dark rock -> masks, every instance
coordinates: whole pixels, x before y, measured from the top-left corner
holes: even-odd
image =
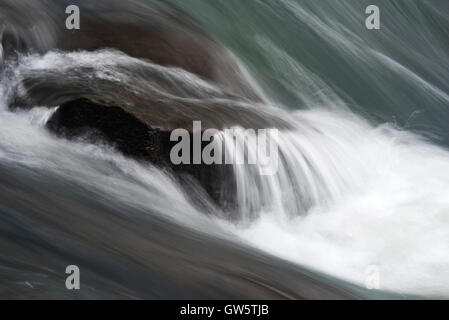
[[[69,139],[82,137],[92,142],[106,142],[112,145],[123,154],[141,161],[148,161],[159,167],[170,170],[185,188],[195,204],[202,206],[210,205],[203,197],[206,193],[217,206],[226,211],[234,207],[235,182],[232,165],[185,164],[175,165],[170,161],[170,151],[177,141],[170,141],[171,132],[152,128],[119,107],[101,105],[86,99],[79,99],[60,106],[47,123],[47,128],[59,136]],[[198,191],[198,182],[202,187],[205,192]],[[207,143],[203,143],[203,149]],[[190,138],[191,144],[194,139]]]
[[[280,110],[265,110],[257,104],[264,102],[259,90],[246,76],[239,62],[231,52],[198,26],[189,16],[163,1],[81,0],[66,1],[4,0],[0,2],[0,31],[5,26],[3,40],[6,51],[5,59],[9,59],[10,52],[35,53],[44,54],[50,51],[96,51],[102,49],[130,59],[120,59],[120,63],[107,66],[106,73],[123,75],[128,81],[115,81],[97,74],[96,64],[79,63],[73,57],[67,60],[64,68],[34,68],[23,66],[8,102],[10,108],[30,108],[36,106],[57,106],[80,98],[112,100],[111,105],[120,107],[148,125],[168,129],[188,126],[194,120],[201,120],[204,128],[223,128],[238,126],[254,129],[272,127],[289,126]],[[79,5],[81,14],[81,26],[79,30],[68,30],[65,26],[67,15],[64,10],[68,4]],[[208,81],[198,89],[198,85],[173,72],[173,67],[187,71],[199,79]],[[33,12],[33,14],[22,16],[22,12]]]
[[[142,59],[148,59],[159,65],[179,67],[214,83],[225,89],[254,101],[261,101],[259,94],[244,77],[236,60],[230,52],[205,32],[185,13],[162,1],[106,0],[73,0],[68,2],[64,0],[41,1],[29,0],[1,0],[0,5],[0,31],[6,28],[4,32],[0,32],[0,39],[7,50],[4,54],[29,51],[43,53],[53,50],[72,51],[82,50],[91,51],[107,48],[114,48],[123,52],[130,56]],[[65,10],[68,5],[78,5],[81,13],[81,25],[79,30],[68,30],[65,25],[67,17]],[[23,15],[26,11],[34,14]]]

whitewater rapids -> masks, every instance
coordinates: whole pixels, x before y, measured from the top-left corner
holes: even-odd
[[[156,68],[152,62],[130,57],[116,50],[33,53],[24,53],[12,61],[2,60],[0,92],[0,247],[3,254],[0,260],[1,295],[30,296],[29,288],[48,297],[74,297],[59,287],[65,265],[79,263],[90,286],[83,297],[220,298],[236,297],[327,298],[449,297],[449,154],[444,121],[449,103],[447,92],[448,66],[437,66],[447,55],[432,28],[441,26],[419,19],[423,29],[413,29],[419,40],[433,45],[429,55],[395,46],[396,37],[368,36],[369,40],[347,28],[358,21],[348,18],[345,26],[331,12],[355,11],[348,1],[330,4],[331,9],[299,1],[280,1],[275,5],[240,4],[247,14],[252,9],[271,12],[273,21],[285,15],[286,22],[320,30],[322,36],[315,38],[306,33],[299,35],[312,48],[323,46],[321,62],[329,50],[337,62],[348,63],[340,69],[340,64],[322,66],[311,56],[277,41],[277,35],[264,30],[258,14],[236,26],[229,35],[206,12],[228,20],[213,4],[198,0],[196,18],[208,26],[241,57],[240,63],[248,65],[247,81],[263,91],[263,102],[252,103],[222,90],[219,86],[184,70],[162,67],[156,69],[180,91],[159,87],[155,100],[161,97],[189,99],[193,95],[200,106],[198,113],[186,114],[188,119],[201,115],[202,108],[212,101],[222,114],[239,118],[239,110],[248,110],[274,127],[280,121],[278,141],[280,160],[277,175],[260,176],[256,170],[234,165],[238,221],[225,218],[228,213],[212,206],[208,211],[199,210],[189,199],[188,193],[201,193],[200,187],[186,190],[166,171],[126,158],[108,145],[93,145],[81,138],[71,142],[54,137],[44,126],[55,109],[42,104],[29,110],[9,110],[8,105],[17,92],[26,97],[28,93],[20,85],[23,79],[38,72],[47,72],[58,79],[68,70],[67,79],[88,80],[94,90],[101,89],[100,83],[119,85],[124,82],[130,92],[146,94],[153,78],[140,78],[140,83],[127,82],[131,70]],[[421,12],[414,1],[409,10],[420,19],[422,12],[432,12],[441,22],[449,19],[429,4]],[[366,290],[366,283],[373,266],[378,272],[379,290]],[[249,38],[259,52],[253,53],[237,35],[249,34],[259,26],[261,32]],[[216,5],[238,17],[241,13],[232,6],[218,1]],[[396,28],[408,35],[402,14]],[[365,98],[368,88],[376,93]],[[209,118],[215,108],[207,108]]]
[[[159,170],[150,166],[144,166],[124,158],[106,146],[94,146],[84,142],[72,143],[55,138],[42,127],[53,111],[45,108],[36,108],[28,112],[9,112],[5,106],[7,87],[3,87],[1,117],[0,160],[3,164],[51,172],[69,181],[73,181],[128,203],[156,212],[191,228],[220,235],[232,233],[235,241],[240,241],[301,265],[364,286],[367,267],[372,266],[379,268],[381,288],[386,291],[431,296],[445,296],[449,294],[449,258],[446,254],[449,249],[449,200],[445,196],[449,183],[449,152],[414,134],[385,125],[374,127],[352,113],[320,109],[290,112],[291,124],[295,129],[281,131],[277,142],[281,159],[278,173],[274,176],[261,176],[240,166],[236,166],[237,192],[242,219],[237,225],[222,219],[209,218],[190,204],[175,181]],[[255,208],[259,209],[257,219],[253,221],[246,213]],[[34,56],[37,65],[45,58]]]

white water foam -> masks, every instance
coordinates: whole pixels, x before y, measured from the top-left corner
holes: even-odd
[[[397,292],[431,296],[449,296],[449,198],[446,193],[449,188],[449,152],[433,145],[415,135],[386,126],[374,128],[352,115],[317,110],[296,112],[294,116],[299,130],[281,134],[279,147],[284,160],[277,176],[268,178],[257,188],[246,191],[247,201],[254,199],[265,199],[260,218],[250,225],[231,227],[241,237],[254,246],[299,264],[365,286],[368,268],[375,266],[379,271],[380,289]],[[241,175],[237,180],[244,186],[252,185],[249,181],[256,179],[246,172],[236,171]]]
[[[427,295],[449,295],[449,199],[446,194],[449,187],[449,152],[409,133],[386,126],[373,127],[354,114],[316,109],[291,113],[292,125],[298,129],[281,132],[278,143],[282,158],[278,174],[260,179],[252,171],[236,170],[242,213],[256,207],[260,216],[252,223],[249,218],[237,226],[215,218],[216,226],[211,228],[211,219],[200,213],[190,205],[182,191],[170,177],[149,165],[142,165],[121,156],[104,146],[97,147],[81,142],[71,143],[53,137],[41,127],[51,111],[36,108],[31,112],[12,113],[4,109],[6,87],[2,94],[0,113],[0,161],[51,171],[68,179],[80,181],[90,190],[99,190],[127,203],[146,208],[203,231],[220,233],[220,226],[232,232],[249,244],[302,265],[363,285],[368,267],[374,265],[379,267],[381,289]]]

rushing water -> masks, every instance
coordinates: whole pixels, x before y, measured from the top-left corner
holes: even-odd
[[[426,297],[449,297],[449,161],[447,121],[449,117],[449,8],[447,1],[431,0],[376,1],[381,9],[381,30],[370,31],[364,27],[366,1],[304,0],[255,1],[219,0],[171,0],[189,22],[193,18],[200,27],[226,46],[240,59],[242,75],[262,98],[257,104],[185,71],[134,58],[111,49],[92,52],[47,52],[54,40],[44,32],[23,36],[38,49],[7,60],[2,51],[2,77],[0,91],[0,295],[18,297],[75,297],[62,288],[66,264],[77,264],[85,271],[86,287],[82,297],[211,297],[289,297],[296,298],[421,296]],[[81,139],[72,143],[55,137],[43,126],[55,108],[46,108],[45,101],[69,94],[103,95],[108,89],[114,100],[157,102],[166,99],[170,103],[155,106],[150,115],[158,125],[169,114],[176,114],[177,122],[203,119],[211,125],[265,125],[279,128],[279,169],[276,175],[260,176],[254,168],[235,166],[237,208],[232,221],[215,206],[199,210],[186,194],[200,192],[198,185],[183,189],[168,172],[126,158],[107,145],[93,145]],[[41,97],[32,110],[11,110],[7,107],[16,96],[29,98],[30,92]],[[381,291],[364,290],[368,270],[374,267],[378,273]],[[138,5],[151,8],[154,1],[129,2],[129,11]],[[25,1],[17,10],[26,16],[31,4]],[[54,22],[37,20],[45,26],[37,30],[52,30]],[[44,12],[49,16],[66,1],[54,1],[55,7]],[[156,84],[163,77],[172,87]],[[12,16],[7,4],[1,10]],[[132,93],[123,96],[117,87]],[[31,88],[23,85],[32,80]]]

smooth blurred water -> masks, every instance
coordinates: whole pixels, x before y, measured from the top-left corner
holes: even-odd
[[[364,283],[368,266],[375,265],[380,269],[382,287],[395,291],[448,295],[447,256],[449,208],[445,199],[448,180],[447,156],[449,108],[449,4],[444,1],[377,1],[381,14],[381,30],[366,30],[365,25],[365,9],[371,1],[302,1],[298,0],[264,1],[174,1],[241,57],[273,103],[289,110],[311,110],[293,113],[298,131],[281,137],[286,176],[257,185],[248,172],[241,172],[242,191],[251,203],[267,202],[273,205],[254,226],[242,232],[246,238],[271,252],[355,282]],[[407,132],[415,132],[430,140],[424,140]],[[290,217],[305,210],[308,216]],[[359,116],[344,114],[350,110]]]
[[[449,132],[446,127],[449,103],[449,75],[447,42],[449,15],[447,1],[377,1],[381,11],[381,30],[369,31],[364,26],[366,1],[298,1],[170,0],[172,4],[184,11],[183,19],[194,19],[201,28],[231,49],[249,70],[248,81],[262,87],[264,102],[253,103],[224,91],[220,87],[181,70],[161,67],[109,50],[95,52],[24,54],[16,61],[8,61],[2,75],[0,122],[0,160],[4,203],[0,223],[4,251],[14,258],[3,261],[1,275],[8,283],[5,290],[22,293],[25,287],[23,278],[39,277],[32,285],[54,285],[54,297],[66,294],[57,287],[56,269],[72,258],[88,269],[92,290],[86,293],[87,297],[121,296],[138,297],[234,297],[240,288],[243,297],[272,297],[274,292],[282,297],[391,297],[391,295],[438,297],[449,295],[449,205],[446,194],[449,183]],[[169,97],[171,102],[194,97],[190,113],[175,104],[172,110],[187,118],[202,117],[224,125],[226,116],[259,124],[264,120],[279,129],[280,166],[277,174],[261,177],[256,170],[235,166],[239,221],[225,219],[227,214],[214,207],[202,211],[189,201],[188,193],[202,192],[199,188],[183,189],[168,172],[124,158],[108,145],[94,146],[82,140],[70,142],[53,137],[43,126],[53,110],[44,108],[13,112],[6,107],[17,85],[25,98],[29,92],[19,84],[28,77],[51,83],[65,82],[64,90],[84,90],[90,93],[122,86],[148,102]],[[368,270],[374,266],[379,271],[380,291],[364,291]],[[153,80],[164,77],[173,85],[152,90]],[[165,110],[162,105],[152,105],[155,121]],[[127,280],[121,272],[128,269],[135,271],[135,277]],[[152,284],[152,289],[139,286],[140,277]],[[247,280],[273,290],[253,288]],[[101,258],[94,259],[89,247]],[[196,112],[205,109],[210,113]]]
[[[365,26],[365,8],[373,2],[366,0],[318,1],[298,0],[265,1],[253,0],[246,1],[230,0],[208,1],[204,0],[172,0],[171,2],[182,8],[196,19],[216,37],[233,49],[245,62],[259,81],[269,93],[270,98],[290,109],[305,109],[317,107],[334,108],[348,108],[376,123],[388,122],[430,136],[440,143],[448,144],[448,130],[449,54],[447,37],[449,32],[449,5],[447,1],[431,0],[387,0],[375,1],[381,12],[381,30],[367,30]]]

